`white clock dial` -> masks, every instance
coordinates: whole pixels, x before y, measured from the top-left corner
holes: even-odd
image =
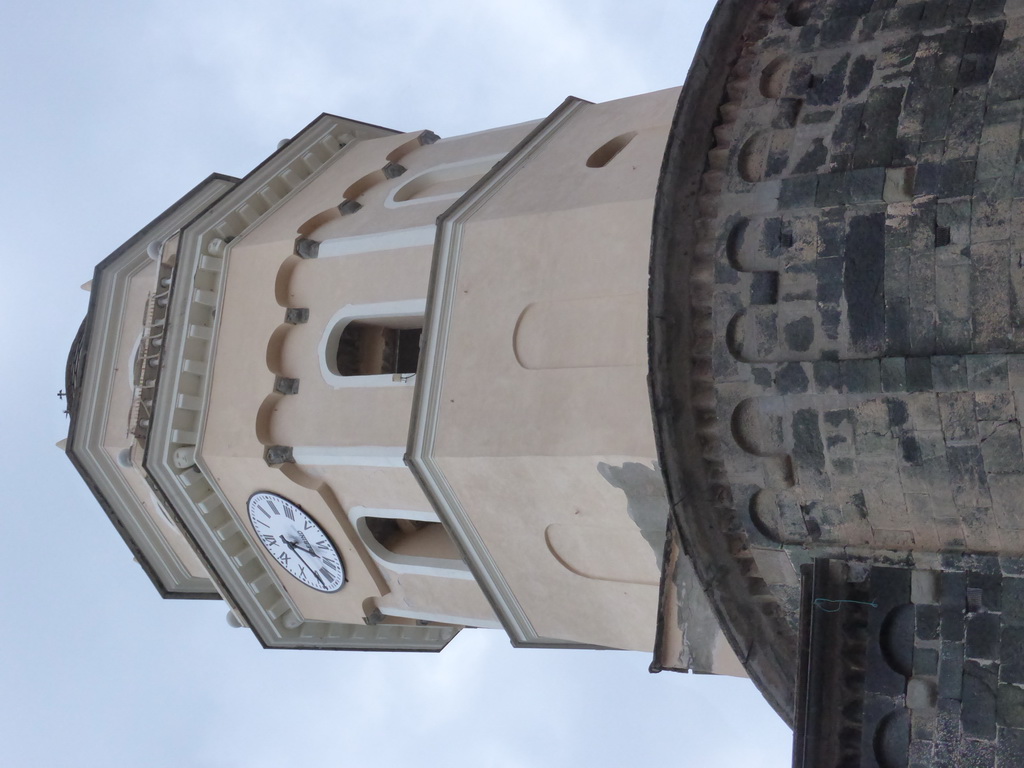
[[[252,494],[248,502],[248,513],[255,532],[263,546],[278,563],[293,576],[311,588],[324,592],[334,592],[342,588],[345,582],[344,567],[336,547],[319,525],[296,505],[283,497],[266,492]]]

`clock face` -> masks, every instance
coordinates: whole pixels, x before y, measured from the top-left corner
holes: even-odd
[[[260,492],[252,495],[248,502],[248,513],[254,529],[261,543],[276,561],[293,576],[311,588],[324,592],[334,592],[342,588],[345,582],[344,567],[336,547],[319,525],[291,501],[272,493]]]

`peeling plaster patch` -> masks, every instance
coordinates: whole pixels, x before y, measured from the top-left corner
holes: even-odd
[[[689,558],[684,551],[680,551],[671,577],[675,585],[678,602],[678,625],[683,638],[682,645],[681,661],[685,667],[691,671],[701,673],[710,673],[714,671],[715,649],[721,635],[717,619],[701,586],[697,575]]]
[[[661,474],[656,465],[652,468],[637,462],[628,462],[619,467],[599,461],[597,468],[600,474],[613,486],[622,490],[627,498],[627,514],[639,528],[643,537],[654,551],[658,569],[662,569],[662,561],[665,542],[665,528],[669,510],[669,506]]]

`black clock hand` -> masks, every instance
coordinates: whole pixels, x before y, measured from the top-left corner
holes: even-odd
[[[314,567],[310,565],[309,561],[300,554],[301,551],[309,551],[299,547],[296,543],[292,542],[286,538],[282,537],[282,539],[285,543],[299,558],[308,567],[312,574],[323,587],[327,588],[327,585],[319,575]]]

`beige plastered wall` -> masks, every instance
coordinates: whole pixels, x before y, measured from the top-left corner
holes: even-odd
[[[183,567],[191,577],[209,578],[208,574],[188,541],[163,509],[149,485],[141,465],[142,449],[132,433],[130,421],[134,390],[134,356],[143,333],[144,314],[148,298],[157,288],[158,263],[151,260],[129,278],[119,326],[121,331],[117,338],[116,371],[106,405],[106,419],[102,441],[103,449],[122,478],[133,491],[140,508],[153,523]],[[127,450],[131,465],[126,467],[120,459]],[[167,244],[172,250],[175,242]]]
[[[433,167],[505,153],[530,131],[532,123],[421,145],[416,133],[353,143],[330,165],[228,248],[225,295],[220,310],[210,402],[200,444],[201,455],[245,528],[252,533],[245,509],[248,496],[257,491],[272,491],[293,500],[322,525],[341,550],[349,583],[336,594],[323,594],[307,588],[273,563],[272,567],[305,619],[359,623],[371,610],[467,625],[495,626],[494,614],[475,581],[393,572],[372,560],[347,515],[354,507],[431,512],[431,506],[406,467],[284,465],[269,468],[262,456],[267,445],[330,447],[373,446],[403,449],[407,441],[414,383],[334,389],[321,373],[319,345],[332,317],[346,305],[426,299],[433,247],[425,245],[306,260],[293,255],[296,236],[322,241],[434,225],[437,216],[452,203],[453,186],[466,189],[476,178],[454,179],[427,190],[421,202],[389,207],[388,196],[416,175]],[[299,380],[299,392],[293,395],[274,394],[275,375]],[[287,307],[309,308],[308,322],[291,326],[283,321]],[[333,210],[346,198],[362,205],[356,213],[339,217]],[[380,168],[396,162],[407,170],[389,180]]]
[[[603,104],[583,106],[465,223],[442,388],[434,456],[538,635],[554,639],[649,651],[653,646],[657,611],[660,541],[652,540],[650,507],[662,497],[646,382],[646,313],[650,231],[657,176],[678,89]],[[631,134],[633,138],[603,167],[586,166],[594,152]],[[647,538],[632,514],[647,517]],[[663,537],[667,504],[655,525]]]

